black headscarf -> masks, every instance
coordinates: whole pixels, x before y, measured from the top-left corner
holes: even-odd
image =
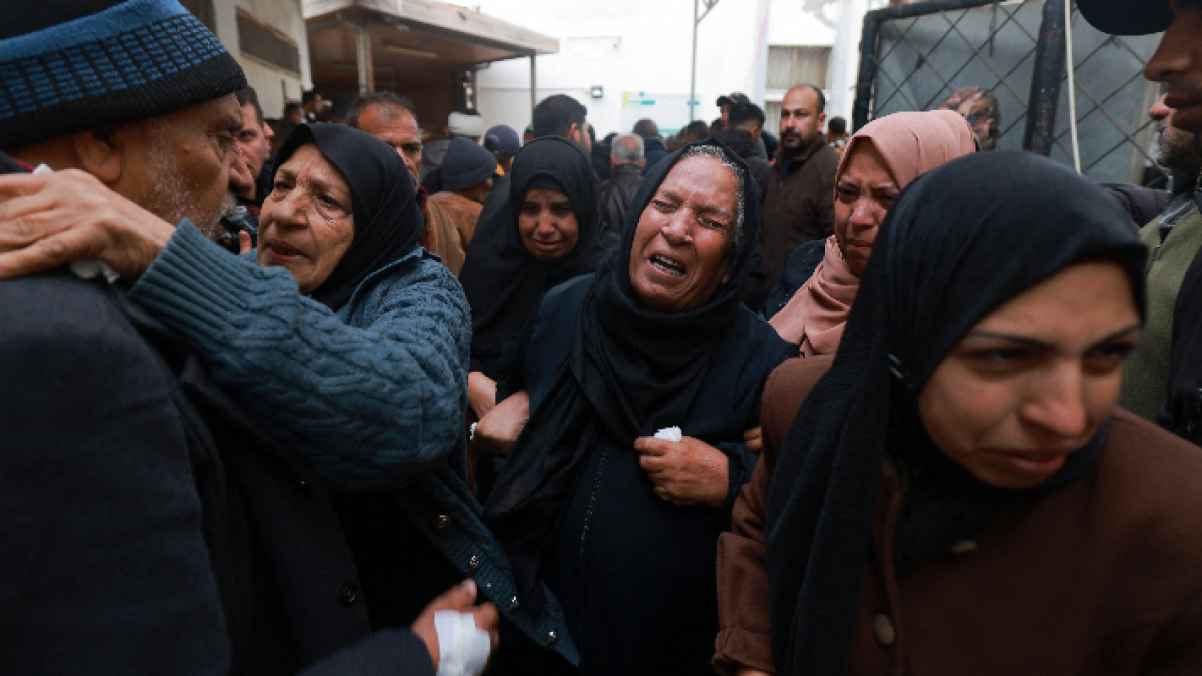
[[[309,296],[338,312],[367,276],[412,251],[417,244],[422,224],[414,188],[402,160],[392,148],[369,134],[345,125],[322,123],[308,123],[297,126],[289,135],[279,153],[275,169],[283,165],[298,148],[310,143],[314,144],[323,157],[335,167],[347,183],[351,194],[354,225],[352,242],[328,278]]]
[[[689,145],[656,166],[632,201],[620,250],[602,265],[586,295],[577,326],[561,329],[574,332],[570,356],[557,373],[546,400],[538,403],[489,499],[487,513],[513,562],[521,593],[532,594],[539,563],[579,464],[601,436],[631,446],[636,437],[653,434],[657,428],[684,423],[705,376],[711,369],[729,367],[745,373],[766,373],[786,356],[787,345],[781,340],[778,350],[752,348],[749,354],[717,354],[715,349],[740,318],[754,319],[740,302],[760,224],[759,202],[748,194],[753,189],[745,163],[713,139]],[[705,304],[685,312],[667,313],[645,307],[631,288],[628,267],[637,221],[676,162],[696,146],[711,146],[741,173],[744,208],[742,232],[727,261],[728,278]]]
[[[525,335],[524,330],[532,319],[546,290],[572,277],[591,272],[595,264],[596,185],[588,159],[576,145],[560,137],[543,137],[526,144],[514,158],[509,179],[508,204],[495,212],[495,217],[479,224],[468,250],[460,278],[473,314],[472,370],[480,370],[495,378],[503,360],[512,354],[514,341]],[[557,189],[568,197],[578,224],[578,238],[575,248],[563,258],[547,262],[536,259],[523,245],[518,231],[517,220],[521,204],[528,189],[541,188]]]
[[[827,676],[847,674],[863,575],[870,558],[871,526],[885,453],[922,463],[925,455],[941,456],[917,421],[916,397],[938,364],[971,327],[1004,302],[1072,264],[1091,259],[1113,260],[1124,266],[1142,314],[1144,252],[1125,212],[1098,186],[1045,158],[1029,154],[994,152],[957,159],[912,182],[883,224],[834,363],[808,396],[783,445],[771,487],[768,508],[768,551],[776,673]],[[1048,484],[1064,483],[1064,474],[1084,474],[1092,453],[1080,451]],[[1095,450],[1101,439],[1094,439],[1084,451]],[[919,449],[902,448],[916,442]]]

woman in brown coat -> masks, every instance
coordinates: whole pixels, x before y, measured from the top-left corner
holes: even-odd
[[[733,530],[719,544],[719,634],[715,664],[726,673],[841,674],[1202,674],[1202,451],[1115,407],[1123,359],[1136,338],[1142,318],[1142,252],[1122,211],[1101,189],[1052,162],[1030,155],[995,153],[956,160],[915,181],[894,207],[877,243],[836,359],[793,360],[776,371],[765,392],[763,416],[768,453],[736,505]]]

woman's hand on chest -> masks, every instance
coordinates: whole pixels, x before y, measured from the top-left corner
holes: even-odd
[[[727,456],[720,450],[696,438],[685,436],[678,442],[668,441],[651,437],[641,437],[635,440],[634,448],[639,454],[639,464],[653,485],[653,490],[658,497],[672,504],[681,506],[700,505],[720,508],[725,502],[729,489],[729,464]]]

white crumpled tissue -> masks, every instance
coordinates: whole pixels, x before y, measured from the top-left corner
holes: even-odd
[[[81,260],[72,262],[69,267],[76,276],[85,279],[92,279],[103,276],[110,285],[119,279],[119,275],[106,264],[99,260]],[[53,173],[53,169],[42,162],[31,173],[38,175],[49,173]]]
[[[655,433],[654,438],[673,442],[680,442],[682,438],[682,431],[680,427],[674,426],[660,429]]]
[[[439,663],[436,676],[477,676],[484,671],[491,649],[491,643],[488,633],[478,628],[473,614],[450,610],[437,610],[434,615],[434,622],[439,644]]]

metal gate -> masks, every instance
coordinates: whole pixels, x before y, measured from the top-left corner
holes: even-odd
[[[1026,149],[1072,164],[1065,46],[1066,30],[1063,0],[937,0],[871,11],[865,16],[853,124],[857,129],[870,119],[902,110],[932,110],[959,88],[977,86],[993,94],[1000,110],[997,149]],[[1156,48],[1160,36],[1116,37],[1096,31],[1073,9],[1071,23],[1081,171],[1100,180],[1143,183],[1147,176],[1157,176],[1152,157],[1155,126],[1146,113],[1159,91],[1142,77],[1143,67]]]

